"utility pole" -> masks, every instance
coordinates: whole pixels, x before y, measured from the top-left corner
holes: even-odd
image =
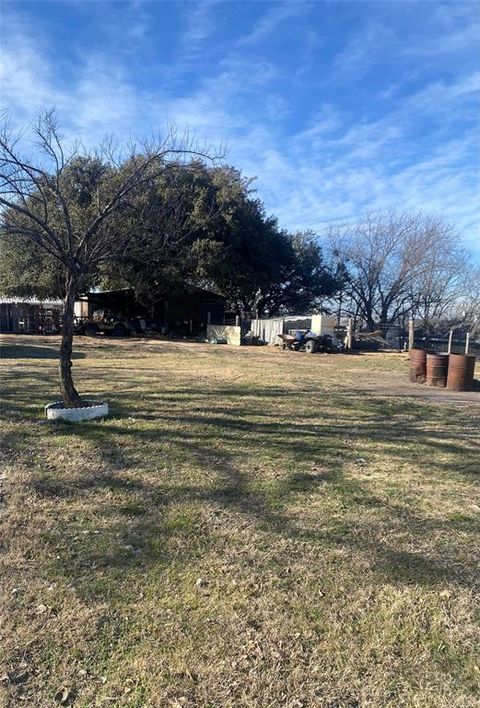
[[[352,350],[353,340],[353,331],[352,318],[349,318],[348,321],[347,327],[346,344],[346,348],[349,353]]]
[[[414,322],[413,318],[410,318],[408,322],[408,350],[411,351],[414,347],[414,341],[415,331]]]
[[[450,354],[452,345],[453,333],[454,329],[452,328],[450,331],[448,341],[448,348],[447,353]]]

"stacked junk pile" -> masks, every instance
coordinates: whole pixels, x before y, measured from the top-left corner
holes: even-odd
[[[421,384],[425,383],[430,386],[443,387],[453,391],[470,391],[474,389],[474,373],[476,356],[472,354],[439,353],[413,348],[410,352],[410,381]]]

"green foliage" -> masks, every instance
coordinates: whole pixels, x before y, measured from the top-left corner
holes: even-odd
[[[88,253],[83,254],[87,262],[82,290],[94,284],[104,287],[133,287],[139,300],[148,307],[186,281],[215,290],[227,297],[231,309],[245,314],[258,315],[308,311],[317,308],[320,299],[331,295],[339,287],[339,279],[324,265],[320,248],[312,233],[291,235],[280,229],[275,218],[266,214],[263,204],[254,196],[250,180],[230,166],[207,167],[203,162],[194,160],[188,163],[174,162],[159,171],[121,209],[111,229],[102,234],[104,244],[110,240],[116,255],[88,267]],[[0,288],[4,293],[22,295],[62,295],[65,267],[30,240],[14,238],[3,232],[0,236],[4,258],[0,270]],[[108,167],[96,158],[77,157],[66,167],[61,176],[63,193],[67,195],[73,228],[80,233],[94,219],[99,199],[104,203],[142,157],[131,158],[118,168]],[[61,205],[52,196],[50,207],[50,222],[62,227]],[[123,252],[118,243],[125,243]]]
[[[159,178],[149,194],[142,194],[142,232],[136,239],[144,242],[145,251],[151,255],[142,261],[132,258],[105,272],[102,282],[110,286],[131,285],[145,305],[151,304],[185,280],[216,290],[226,296],[231,310],[249,315],[276,314],[282,312],[307,311],[318,307],[320,299],[331,296],[341,284],[341,279],[324,265],[320,247],[312,233],[291,235],[279,228],[275,217],[267,216],[261,200],[255,199],[250,181],[234,168],[227,166],[208,168],[203,163],[193,162],[186,165],[174,165]],[[166,205],[170,205],[170,219],[182,233],[173,250],[168,248],[164,233],[157,222],[157,214],[166,212]],[[123,223],[125,229],[138,229],[139,220],[132,213],[132,221]]]
[[[56,297],[62,297],[64,293],[64,274],[62,266],[32,241],[5,234],[0,231],[0,291],[3,295],[11,297],[37,297],[41,298]]]
[[[50,253],[34,238],[30,238],[31,219],[15,213],[7,208],[3,213],[0,228],[0,290],[4,295],[24,297],[64,297],[67,260],[58,253]],[[98,210],[98,199],[100,191],[104,200],[114,187],[113,172],[97,158],[85,157],[75,157],[59,175],[41,179],[39,186],[47,201],[48,210],[47,217],[50,228],[54,231],[66,253],[68,249],[63,206],[54,193],[53,184],[57,178],[68,207],[68,217],[74,233],[81,233],[95,217]],[[26,207],[34,215],[44,218],[44,204],[39,200],[37,192],[32,192],[25,200]],[[95,268],[82,264],[84,275],[79,289],[86,290],[94,283],[96,276]],[[86,251],[79,257],[87,260],[89,255]],[[13,219],[19,228],[12,229]],[[25,235],[20,232],[24,227]]]
[[[270,315],[293,313],[310,312],[314,310],[322,310],[322,301],[328,299],[342,287],[343,279],[340,270],[334,271],[324,263],[321,248],[313,232],[300,232],[291,236],[287,236],[286,247],[281,255],[283,256],[277,275],[266,288],[261,289],[257,306],[261,313],[267,310]]]

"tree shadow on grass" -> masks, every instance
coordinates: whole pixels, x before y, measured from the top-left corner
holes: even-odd
[[[121,482],[114,476],[107,475],[77,486],[77,491],[114,489],[125,492],[123,499],[115,508],[99,507],[98,512],[104,517],[110,513],[115,518],[112,529],[121,539],[120,547],[89,544],[81,553],[76,551],[73,565],[68,558],[60,562],[67,577],[78,578],[81,572],[108,568],[121,574],[133,566],[167,565],[174,560],[186,564],[201,557],[198,544],[191,544],[192,536],[186,536],[180,550],[176,542],[172,554],[168,545],[173,532],[161,520],[170,508],[186,507],[195,504],[238,514],[253,525],[254,533],[263,532],[286,540],[307,543],[309,547],[346,550],[369,561],[373,576],[379,583],[390,582],[429,587],[451,581],[471,589],[478,588],[479,580],[475,560],[459,557],[457,546],[437,542],[426,552],[424,547],[430,536],[445,531],[465,530],[465,524],[461,522],[428,519],[418,514],[401,521],[396,509],[358,487],[355,493],[355,505],[358,510],[375,508],[394,522],[396,532],[401,536],[417,534],[418,550],[403,547],[390,534],[384,535],[389,523],[382,526],[382,534],[373,541],[370,532],[352,519],[333,523],[323,520],[320,530],[305,528],[299,519],[284,507],[294,499],[300,505],[303,494],[310,496],[325,483],[325,478],[315,475],[310,479],[294,474],[283,480],[280,499],[271,500],[267,492],[250,489],[250,479],[235,469],[224,470],[216,489],[206,489],[199,485],[143,484],[135,481]],[[204,523],[191,528],[195,536],[202,538],[201,548],[209,548],[211,531]],[[346,502],[348,498],[342,478],[326,482],[336,486]],[[135,556],[121,544],[129,544],[135,538],[140,555]],[[118,521],[118,513],[124,516],[124,521]]]
[[[0,359],[59,359],[59,351],[58,346],[53,346],[49,347],[45,346],[19,344],[7,345],[0,345]],[[74,351],[72,354],[72,359],[82,359],[86,357],[85,352]]]
[[[413,406],[409,400],[392,401],[366,393],[349,398],[340,393],[305,397],[277,387],[222,386],[201,390],[165,386],[139,399],[145,382],[117,374],[111,398],[113,412],[121,418],[80,424],[55,424],[48,428],[52,441],[68,450],[70,443],[82,442],[98,462],[94,471],[88,466],[68,476],[57,470],[35,471],[29,482],[30,490],[59,513],[85,505],[91,520],[107,520],[108,533],[80,534],[76,525],[62,524],[45,536],[58,571],[79,584],[88,595],[90,578],[106,571],[114,573],[120,594],[130,569],[181,562],[186,565],[199,559],[212,542],[210,527],[201,517],[207,509],[240,515],[255,531],[271,533],[273,538],[304,542],[313,547],[344,550],[371,560],[372,571],[379,582],[416,583],[427,586],[453,581],[470,588],[478,582],[471,558],[451,539],[455,532],[475,532],[468,519],[432,519],[388,497],[372,494],[368,483],[351,477],[351,468],[362,455],[367,466],[376,446],[399,464],[411,464],[413,458],[421,470],[450,475],[478,473],[478,456],[474,435],[463,431],[458,443],[442,439],[446,431],[453,440],[461,428],[463,412],[457,422],[451,411],[430,405]],[[297,510],[314,499],[321,504],[322,494],[335,496],[349,512],[341,521],[324,517],[315,529]],[[380,531],[374,533],[360,522],[373,512]],[[271,480],[261,478],[263,464],[277,472]],[[26,374],[23,406],[28,406],[30,372]],[[443,423],[438,433],[426,424],[431,417]],[[17,452],[26,446],[17,436],[11,443]],[[36,373],[43,387],[52,385],[42,372]],[[185,476],[184,470],[195,468],[195,482]],[[181,515],[175,523],[168,519],[172,513]],[[458,453],[462,451],[462,468],[458,469]],[[27,445],[35,446],[35,432]]]
[[[138,538],[138,557],[118,546],[99,543],[85,544],[69,561],[68,556],[60,561],[62,572],[72,577],[91,570],[108,568],[120,575],[129,568],[181,561],[186,564],[197,558],[210,543],[210,529],[204,522],[193,526],[194,537],[203,539],[199,547],[188,535],[179,552],[177,542],[170,551],[171,532],[165,520],[171,510],[180,508],[214,508],[240,515],[260,532],[326,549],[341,548],[370,560],[373,575],[381,582],[432,585],[453,581],[470,589],[478,583],[476,568],[471,557],[466,558],[452,540],[452,533],[473,529],[464,520],[432,519],[371,493],[367,484],[349,477],[348,470],[358,453],[345,442],[348,414],[341,421],[318,424],[292,424],[290,420],[251,419],[251,408],[241,408],[242,396],[231,416],[199,415],[183,416],[184,429],[176,428],[178,411],[163,414],[159,420],[166,443],[165,455],[179,456],[177,479],[174,469],[163,475],[156,471],[153,455],[158,454],[159,430],[154,427],[146,429],[122,426],[119,421],[106,422],[96,427],[62,425],[56,430],[65,438],[90,440],[99,457],[99,471],[95,474],[80,472],[69,481],[38,479],[32,480],[32,489],[44,498],[74,500],[86,496],[91,509],[98,518],[111,519],[110,534],[128,547],[130,537]],[[429,447],[431,434],[420,417],[402,428],[401,440],[395,418],[380,425],[369,420],[357,421],[356,444],[390,441],[389,454],[403,463],[412,459],[405,438],[422,449]],[[276,455],[288,454],[287,463],[270,488],[240,463],[239,433],[247,435],[249,446],[245,453],[255,462],[252,450],[271,448]],[[304,519],[291,510],[311,501],[312,495],[322,495],[324,490],[342,499],[343,506],[352,510],[339,525],[338,520],[322,519],[321,529],[309,528]],[[187,462],[206,475],[206,484],[182,483],[182,465]],[[363,515],[374,510],[380,531],[372,536],[371,529],[361,523]],[[138,461],[150,458],[153,471],[138,473]],[[454,470],[449,463],[440,463],[438,468],[450,473]],[[317,460],[320,467],[313,469],[311,460]],[[213,444],[221,438],[221,450]],[[267,404],[268,391],[261,396]]]
[[[399,415],[411,413],[411,402],[396,404],[395,410],[385,411],[385,401],[366,396],[362,402],[369,416],[356,417],[357,408],[342,401],[338,404],[334,397],[328,408],[323,408],[318,414],[302,411],[297,422],[294,415],[288,419],[284,410],[276,414],[260,415],[256,399],[250,407],[240,406],[225,408],[218,406],[209,410],[207,401],[195,412],[182,415],[161,406],[156,412],[147,412],[135,420],[148,422],[148,428],[136,427],[123,428],[117,421],[113,423],[105,422],[101,434],[109,433],[113,438],[127,436],[147,445],[165,436],[178,447],[190,448],[196,444],[221,440],[222,447],[235,457],[244,448],[250,455],[253,448],[270,449],[275,453],[286,453],[296,461],[303,462],[308,458],[321,461],[325,455],[330,458],[341,453],[343,462],[351,462],[366,445],[375,453],[375,445],[401,464],[420,460],[423,468],[432,459],[432,472],[445,472],[476,476],[480,471],[478,448],[479,437],[474,431],[470,434],[463,430],[458,443],[451,440],[458,436],[458,430],[448,431],[452,416],[452,410],[445,411],[442,423],[446,425],[437,431],[427,426],[429,414],[438,415],[431,407],[424,407],[418,415],[399,421]],[[264,394],[259,397],[266,400],[271,394]],[[457,456],[461,452],[461,468]],[[273,392],[273,398],[277,399],[277,393]],[[340,414],[340,407],[346,409]]]
[[[439,408],[423,405],[413,416],[411,401],[395,402],[393,410],[389,402],[369,394],[361,397],[359,414],[359,401],[352,402],[330,395],[329,403],[315,413],[303,408],[295,418],[293,398],[283,391],[266,389],[247,390],[235,387],[224,387],[195,394],[195,406],[188,400],[188,413],[184,412],[183,394],[191,393],[186,390],[175,397],[168,392],[156,394],[152,401],[146,397],[142,402],[143,411],[131,417],[129,426],[123,423],[121,413],[130,409],[129,402],[136,398],[136,390],[116,395],[111,406],[113,413],[121,414],[119,419],[109,418],[101,423],[57,424],[57,431],[68,438],[72,436],[92,441],[102,459],[108,464],[119,461],[114,451],[121,449],[122,466],[134,465],[145,458],[145,450],[164,447],[167,458],[172,451],[202,463],[201,457],[211,460],[213,446],[221,442],[223,456],[230,460],[243,453],[254,456],[254,450],[271,450],[273,455],[287,454],[293,463],[304,463],[306,458],[322,461],[325,455],[331,463],[351,463],[366,444],[375,452],[375,444],[401,463],[415,461],[424,467],[433,456],[434,472],[479,474],[477,434],[463,432],[458,443],[443,439],[452,421],[452,411],[442,411],[442,430],[434,431],[426,424],[431,416],[439,416]],[[458,468],[458,459],[448,460],[461,452],[462,467]],[[235,404],[228,407],[220,404],[226,399]],[[459,431],[453,428],[449,437],[455,437]],[[267,413],[273,404],[276,408],[271,414]]]

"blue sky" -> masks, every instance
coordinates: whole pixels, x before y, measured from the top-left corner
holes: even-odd
[[[3,2],[1,32],[1,103],[9,107],[14,124],[26,125],[41,106],[55,106],[65,133],[92,143],[109,131],[120,137],[161,132],[170,121],[193,130],[200,139],[228,145],[228,161],[257,179],[256,187],[269,212],[277,214],[281,225],[291,229],[312,228],[321,233],[328,223],[355,219],[364,211],[389,207],[430,211],[452,220],[472,248],[480,255],[479,206],[480,144],[479,3],[467,2],[340,2],[226,2],[101,2],[72,0],[68,2]]]

